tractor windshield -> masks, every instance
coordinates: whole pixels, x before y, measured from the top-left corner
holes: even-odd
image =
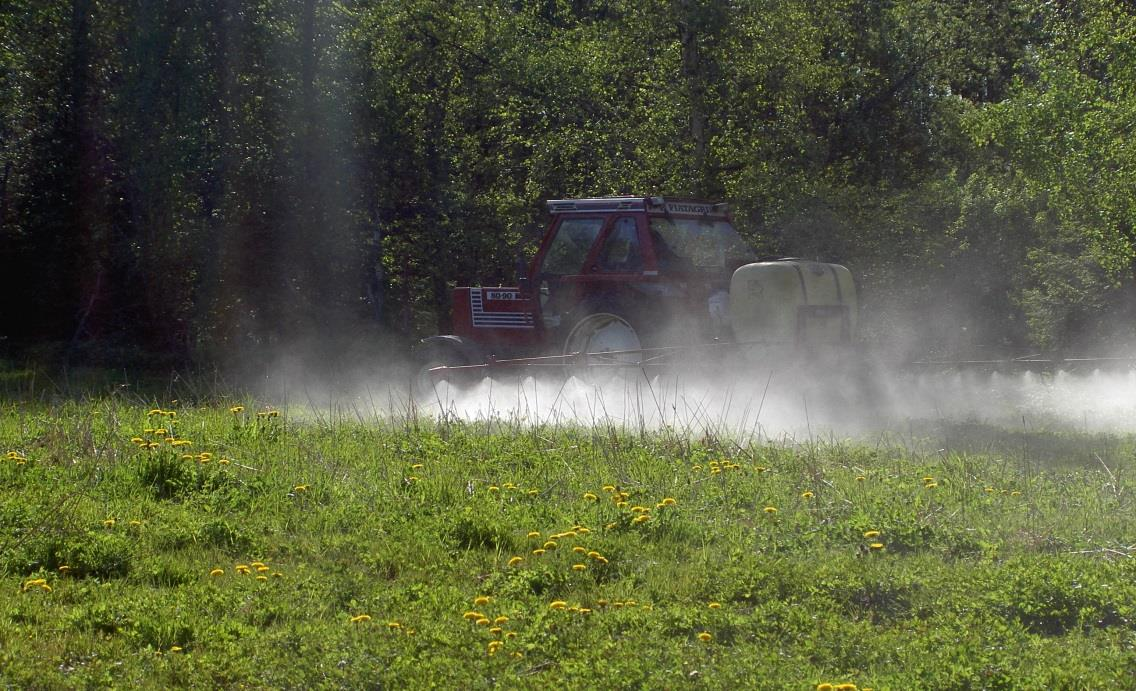
[[[652,217],[650,223],[650,231],[660,269],[664,271],[701,271],[724,270],[752,261],[753,253],[730,223],[723,219],[700,219],[661,217]]]

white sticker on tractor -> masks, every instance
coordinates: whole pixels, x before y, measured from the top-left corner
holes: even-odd
[[[482,328],[534,329],[533,314],[530,312],[520,311],[516,312],[492,311],[487,312],[484,307],[483,290],[474,288],[470,293],[470,304],[473,328]],[[514,291],[486,291],[489,300],[516,300],[518,294]],[[497,295],[509,295],[514,296],[509,298],[494,297]]]

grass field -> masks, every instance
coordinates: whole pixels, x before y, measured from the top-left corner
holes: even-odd
[[[93,401],[3,403],[0,431],[0,618],[0,687],[160,686],[339,687],[557,687],[858,688],[1130,688],[1136,676],[1136,531],[1129,477],[1133,440],[1112,437],[1108,455],[1077,462],[988,445],[980,452],[921,452],[861,443],[745,445],[660,430],[646,435],[607,427],[549,427],[425,420],[410,414],[379,420],[235,404],[133,403],[109,397]],[[1057,449],[1100,442],[1068,435],[1052,438]]]

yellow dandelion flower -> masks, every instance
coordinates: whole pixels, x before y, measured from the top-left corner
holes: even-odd
[[[581,607],[580,609],[579,607],[578,613],[585,615],[589,614],[593,611],[589,608],[585,608]]]
[[[609,484],[602,486],[602,490],[609,493],[614,492],[617,488],[613,485]]]
[[[227,465],[231,463],[230,459],[222,458],[216,462],[220,465]]]
[[[711,609],[717,609],[721,608],[721,604],[717,602],[709,602],[707,606]]]
[[[249,574],[251,570],[249,566],[244,564],[237,564],[234,569],[240,574]]]
[[[843,683],[835,686],[835,691],[857,691],[857,686],[852,683]]]
[[[821,683],[816,686],[816,691],[834,691],[834,686],[830,683]]]
[[[556,549],[557,543],[552,540],[547,540],[543,545],[544,549],[547,550]]]
[[[602,556],[597,556],[599,557],[595,557],[596,561],[597,561],[602,564],[606,564],[608,563],[608,559],[607,558]]]
[[[367,614],[360,614],[350,618],[351,623],[359,624],[369,622],[371,621],[371,616]]]
[[[202,452],[197,456],[202,460],[208,460],[213,458],[214,454],[210,452]]]
[[[396,621],[390,621],[386,623],[389,630],[397,630],[401,629],[401,624]]]
[[[579,606],[569,606],[566,610],[572,613],[575,613],[579,611]]]
[[[54,590],[52,588],[48,583],[44,583],[39,586],[44,592],[50,593]]]
[[[855,477],[855,481],[859,482],[863,482],[866,481],[866,477],[862,475],[859,475]]]
[[[677,500],[672,497],[665,497],[661,503],[665,506],[672,506],[677,504]]]
[[[490,596],[481,595],[474,598],[474,605],[480,606],[488,604],[491,600]]]
[[[612,522],[605,525],[605,529],[611,530],[611,529],[615,528],[617,524],[614,522]]]
[[[696,464],[691,467],[692,472],[693,471],[700,471],[703,469],[702,465],[698,464]]]
[[[572,548],[572,551],[576,553],[582,554],[586,554],[587,550],[583,547],[578,545]]]
[[[527,534],[527,538],[534,539],[532,538],[537,538],[541,537],[541,533],[538,531],[531,531]]]
[[[925,483],[927,483],[935,481],[935,478],[931,476],[924,476],[921,480]]]
[[[523,558],[519,556],[513,556],[508,562],[508,566],[513,567],[517,566],[523,562]]]
[[[1021,496],[1021,492],[1016,490],[1010,492],[1010,496]]]
[[[103,521],[102,520],[102,525],[107,528],[113,528],[116,523],[116,519],[112,517],[109,517]]]
[[[156,435],[164,436],[169,434],[169,430],[166,428],[157,428],[152,431]]]
[[[297,493],[303,493],[307,491],[310,487],[310,486],[306,484],[300,484],[293,487],[293,491]]]
[[[169,651],[173,653],[183,652],[183,648],[180,646],[174,645],[170,647]]]
[[[160,409],[151,409],[147,414],[147,416],[163,415],[164,414],[162,410]]]
[[[534,556],[540,556],[544,554],[545,554],[545,549],[542,548],[538,548],[531,551]]]
[[[503,631],[502,627],[497,626],[495,626],[489,629],[489,633],[493,635],[500,635]]]
[[[146,441],[140,437],[132,437],[130,441],[137,445],[141,445]],[[9,459],[12,458],[11,454],[8,455]]]
[[[703,631],[698,634],[698,639],[703,642],[710,642],[713,637],[709,632]]]
[[[478,619],[474,623],[478,626],[487,626],[491,624],[491,622],[487,617],[483,617]]]
[[[504,633],[504,637],[507,639],[512,639],[516,637],[517,636],[516,632],[512,631],[511,631]]]
[[[530,489],[526,492],[528,496],[536,496],[539,494],[539,490],[535,489]]]
[[[487,651],[489,656],[495,655],[503,644],[501,641],[491,641],[488,645]]]
[[[863,533],[863,538],[874,538],[880,536],[880,531],[876,530],[868,530]]]
[[[884,549],[884,543],[875,542],[877,543],[872,543],[868,546],[871,550],[878,551]]]
[[[264,573],[270,571],[269,567],[265,565],[261,565],[261,566],[256,567],[257,572],[260,573]]]
[[[160,442],[149,442],[144,446],[148,449],[152,449],[156,448],[160,446]]]
[[[589,558],[596,559],[602,555],[596,551],[592,550],[594,551],[588,551],[586,554]]]
[[[424,464],[420,463],[416,463],[416,464],[411,465],[411,469],[414,470],[418,470],[423,468]]]
[[[193,441],[183,439],[170,442],[173,446],[178,447],[191,446]]]
[[[583,496],[584,499],[588,501],[598,501],[598,496],[591,492],[586,492]]]
[[[576,537],[577,535],[576,530],[569,530],[560,534],[560,538],[565,538]]]
[[[504,483],[503,483],[502,487],[507,490],[513,490],[517,489],[517,485],[514,483],[510,482],[506,482]]]
[[[992,487],[988,486],[984,488],[984,492],[987,493],[994,493],[995,491],[996,490]]]
[[[763,510],[766,514],[770,514],[771,515],[777,513],[778,509],[775,507],[770,506],[766,506]]]
[[[632,524],[640,524],[645,522],[649,520],[650,516],[645,514],[641,514],[632,519]]]
[[[39,578],[41,579],[33,579],[25,582],[22,588],[25,592],[30,588],[34,587],[38,587],[46,584],[46,579]]]
[[[923,485],[928,489],[933,489],[937,487],[939,485],[935,482],[930,482]]]
[[[638,604],[636,600],[632,599],[628,599],[624,601],[624,605],[628,607],[636,607]]]
[[[583,571],[587,569],[587,565],[580,563],[572,565],[572,569],[575,571]]]
[[[241,405],[236,405],[229,408],[229,411],[234,414],[238,414],[244,412],[245,407]]]
[[[800,497],[807,500],[812,498],[816,495],[811,491],[806,491],[801,493]]]
[[[618,508],[624,508],[628,506],[628,502],[626,501],[622,501],[622,500],[615,503]]]
[[[649,512],[649,508],[639,505],[637,505],[630,508],[630,512],[635,513],[645,513]]]
[[[484,615],[478,612],[474,611],[467,611],[463,614],[463,618],[473,621],[484,617]]]
[[[58,567],[58,571],[63,574],[65,574],[71,571],[73,569],[68,565],[61,565]]]
[[[273,572],[270,577],[277,578],[282,578],[283,574],[280,572]]]
[[[255,580],[262,582],[267,582],[268,578],[267,576],[263,575],[257,575]]]
[[[500,488],[498,486],[494,485],[490,485],[487,489],[490,493],[494,493],[499,492]]]
[[[550,603],[550,609],[564,609],[567,607],[567,603],[561,600],[557,600]]]
[[[224,570],[220,568],[214,568],[208,573],[212,577],[218,577],[224,575]]]
[[[499,615],[493,620],[495,625],[501,625],[509,621],[509,617],[503,615]]]
[[[608,600],[604,599],[597,599],[595,603],[596,605],[601,607],[605,607],[609,604]]]
[[[191,454],[183,454],[181,457],[182,460],[198,460],[198,456]]]

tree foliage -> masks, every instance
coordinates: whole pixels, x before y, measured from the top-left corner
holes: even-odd
[[[92,342],[198,359],[326,333],[327,323],[351,330],[375,323],[408,337],[446,327],[448,293],[455,284],[509,282],[518,256],[531,251],[545,198],[626,193],[663,193],[728,199],[743,232],[763,251],[822,257],[851,265],[864,288],[870,334],[879,339],[900,335],[902,316],[940,307],[953,316],[913,336],[919,347],[1060,346],[1131,342],[1136,162],[1131,133],[1136,114],[1136,12],[1116,0],[1033,3],[1022,0],[839,0],[825,4],[795,0],[457,0],[179,0],[111,3],[100,0],[10,0],[0,10],[0,227],[6,283],[3,343],[13,349],[54,343],[70,354]]]

